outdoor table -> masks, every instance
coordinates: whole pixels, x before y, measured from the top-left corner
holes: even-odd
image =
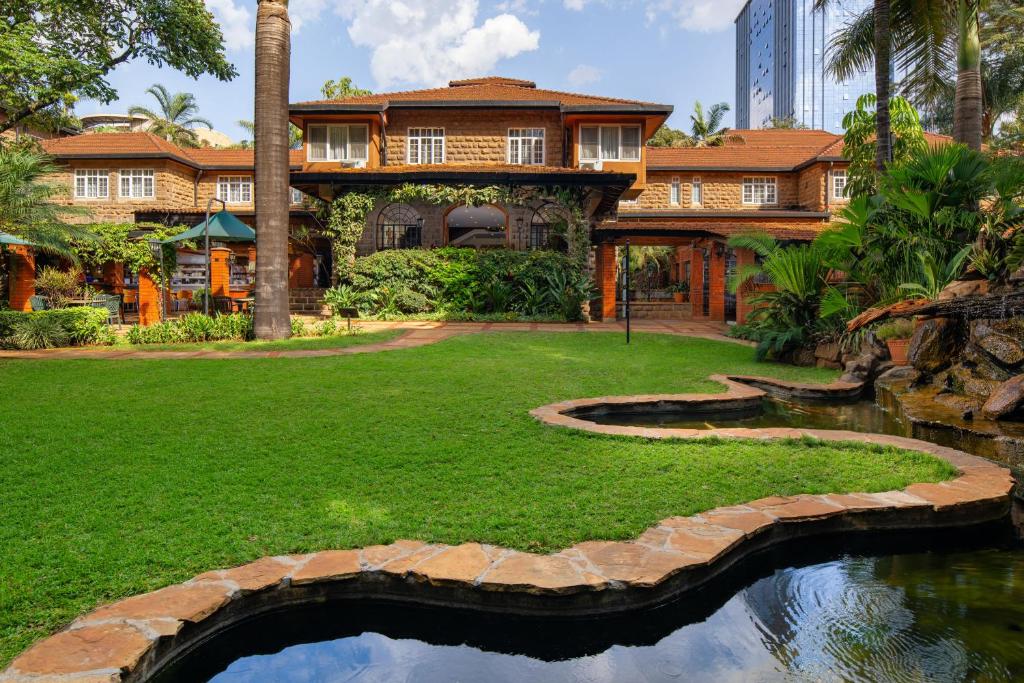
[[[254,303],[254,297],[249,297],[247,298],[233,298],[232,302],[238,306],[239,312],[244,312],[249,310]]]
[[[65,299],[65,306],[70,307],[83,307],[92,306],[96,299],[85,299],[77,298],[75,299]]]

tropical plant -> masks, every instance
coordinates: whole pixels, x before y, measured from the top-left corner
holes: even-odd
[[[257,8],[255,58],[255,201],[258,258],[256,263],[255,314],[255,336],[260,339],[285,339],[290,333],[288,285],[289,188],[287,169],[289,161],[288,102],[290,63],[290,24],[287,0],[259,0]]]
[[[646,144],[651,147],[689,147],[693,146],[690,136],[683,131],[672,128],[665,124],[662,124]]]
[[[897,340],[908,339],[912,337],[914,332],[914,324],[910,320],[899,318],[879,325],[875,330],[876,337],[881,341]]]
[[[70,338],[69,333],[58,320],[50,316],[30,316],[18,323],[14,329],[13,340],[16,347],[20,349],[31,350],[60,347],[68,345]]]
[[[321,88],[321,93],[325,99],[336,100],[352,97],[363,96],[373,94],[370,90],[357,87],[353,82],[351,78],[347,76],[343,76],[336,80],[330,79],[325,82]]]
[[[49,307],[57,309],[65,308],[67,301],[74,298],[80,292],[82,275],[81,268],[75,267],[65,270],[50,266],[42,267],[35,279],[35,288],[42,295],[46,297]]]
[[[48,179],[59,170],[48,156],[30,148],[0,142],[0,231],[9,233],[32,243],[35,249],[72,259],[72,242],[87,242],[94,236],[82,226],[69,223],[68,219],[86,214],[81,208],[59,205],[56,200],[66,193],[66,188]]]
[[[868,93],[858,98],[855,108],[844,116],[843,123],[845,130],[843,156],[849,160],[847,191],[850,196],[874,194],[878,175],[877,99],[875,95]],[[886,124],[892,134],[888,139],[887,160],[894,162],[901,162],[927,147],[922,126],[916,109],[905,99],[897,96],[890,99],[888,105],[889,120]]]
[[[140,105],[131,106],[128,110],[129,115],[145,118],[148,122],[148,131],[179,146],[186,147],[199,147],[199,139],[193,128],[200,126],[212,129],[213,125],[206,119],[198,116],[199,107],[193,94],[184,92],[170,93],[166,87],[160,84],[155,84],[145,91],[156,99],[159,109],[155,111]]]
[[[727,103],[723,102],[712,105],[706,115],[700,102],[696,100],[693,114],[691,114],[691,139],[693,146],[699,147],[712,146],[718,146],[724,144],[729,128],[721,126],[724,115],[731,109]]]
[[[958,252],[947,263],[940,263],[933,254],[926,252],[919,252],[921,281],[901,284],[900,289],[908,293],[912,298],[937,299],[942,289],[957,278],[962,271],[964,265],[972,251],[974,245],[967,245]]]
[[[797,120],[795,116],[780,117],[772,116],[769,120],[768,124],[765,128],[776,129],[807,129],[808,126]]]

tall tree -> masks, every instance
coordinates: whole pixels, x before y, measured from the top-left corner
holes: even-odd
[[[207,119],[198,116],[198,105],[193,94],[183,92],[171,93],[162,84],[156,84],[145,90],[157,100],[160,111],[156,112],[143,106],[137,105],[130,107],[128,111],[129,115],[142,117],[148,120],[150,132],[178,145],[186,147],[195,147],[199,145],[199,140],[193,128],[197,126],[204,126],[212,130],[213,126]]]
[[[672,128],[663,123],[646,144],[651,147],[684,147],[693,146],[689,136],[684,131]]]
[[[280,339],[290,336],[288,287],[289,171],[288,101],[290,66],[290,25],[287,0],[259,0],[256,27],[255,63],[255,199],[257,246],[254,333],[258,339]]]
[[[724,116],[730,109],[729,105],[723,102],[712,105],[706,115],[701,103],[696,101],[694,112],[691,116],[691,138],[693,145],[699,147],[723,145],[729,129],[721,126]]]
[[[958,22],[958,33],[957,74],[954,107],[954,117],[953,136],[956,141],[963,143],[972,149],[980,150],[982,141],[982,110],[981,50],[979,30],[979,0],[958,0],[957,16]]]
[[[106,78],[117,65],[141,58],[156,66],[169,66],[194,78],[206,73],[228,81],[237,75],[236,69],[225,59],[223,33],[202,0],[18,0],[0,3],[0,94],[7,118],[0,123],[0,132],[6,131],[22,121],[56,105],[70,105],[76,98],[85,97],[109,104],[118,94]]]
[[[325,82],[321,89],[321,92],[324,98],[333,100],[351,97],[369,95],[373,93],[370,90],[357,87],[349,76],[340,77],[337,81],[331,79]]]
[[[890,31],[890,7],[889,0],[874,0],[873,27],[875,55],[874,65],[876,100],[876,157],[875,162],[877,170],[881,171],[892,158],[891,142],[890,97],[891,36]]]

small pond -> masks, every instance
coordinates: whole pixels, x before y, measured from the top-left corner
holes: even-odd
[[[813,563],[786,562],[804,551],[790,548],[748,564],[760,566],[760,574],[737,575],[686,599],[632,616],[569,620],[528,618],[409,606],[391,602],[351,600],[270,613],[235,626],[193,651],[157,680],[235,682],[446,681],[644,682],[679,681],[1011,681],[1024,679],[1024,580],[1024,551],[1015,546],[961,548],[939,553],[922,551],[922,538],[889,543],[899,553],[860,552],[859,541],[823,542]]]

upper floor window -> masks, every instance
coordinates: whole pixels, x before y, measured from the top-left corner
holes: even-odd
[[[408,139],[407,164],[439,164],[444,163],[445,143],[444,128],[409,128]]]
[[[641,135],[639,126],[580,126],[580,161],[589,161],[620,160],[627,161],[638,161],[640,157],[640,145]]]
[[[844,168],[843,170],[832,170],[832,190],[834,199],[846,199],[847,172]]]
[[[508,131],[508,163],[513,164],[544,165],[544,128],[513,128]]]
[[[105,199],[109,197],[109,175],[107,170],[87,169],[80,169],[75,171],[75,197],[86,199]]]
[[[772,205],[777,203],[777,183],[775,178],[771,177],[745,177],[743,181],[742,200],[744,204],[759,205]]]
[[[219,176],[217,183],[217,198],[229,203],[239,203],[246,204],[252,202],[252,176]]]
[[[678,206],[681,202],[681,185],[679,176],[674,176],[671,180],[669,202],[671,205]]]
[[[149,169],[122,169],[119,173],[119,195],[123,198],[155,198],[155,180],[154,171]]]
[[[701,177],[693,177],[691,183],[691,206],[701,206],[703,202],[702,199],[702,181]]]
[[[368,161],[368,126],[364,124],[354,125],[309,125],[307,130],[309,136],[308,161]]]

